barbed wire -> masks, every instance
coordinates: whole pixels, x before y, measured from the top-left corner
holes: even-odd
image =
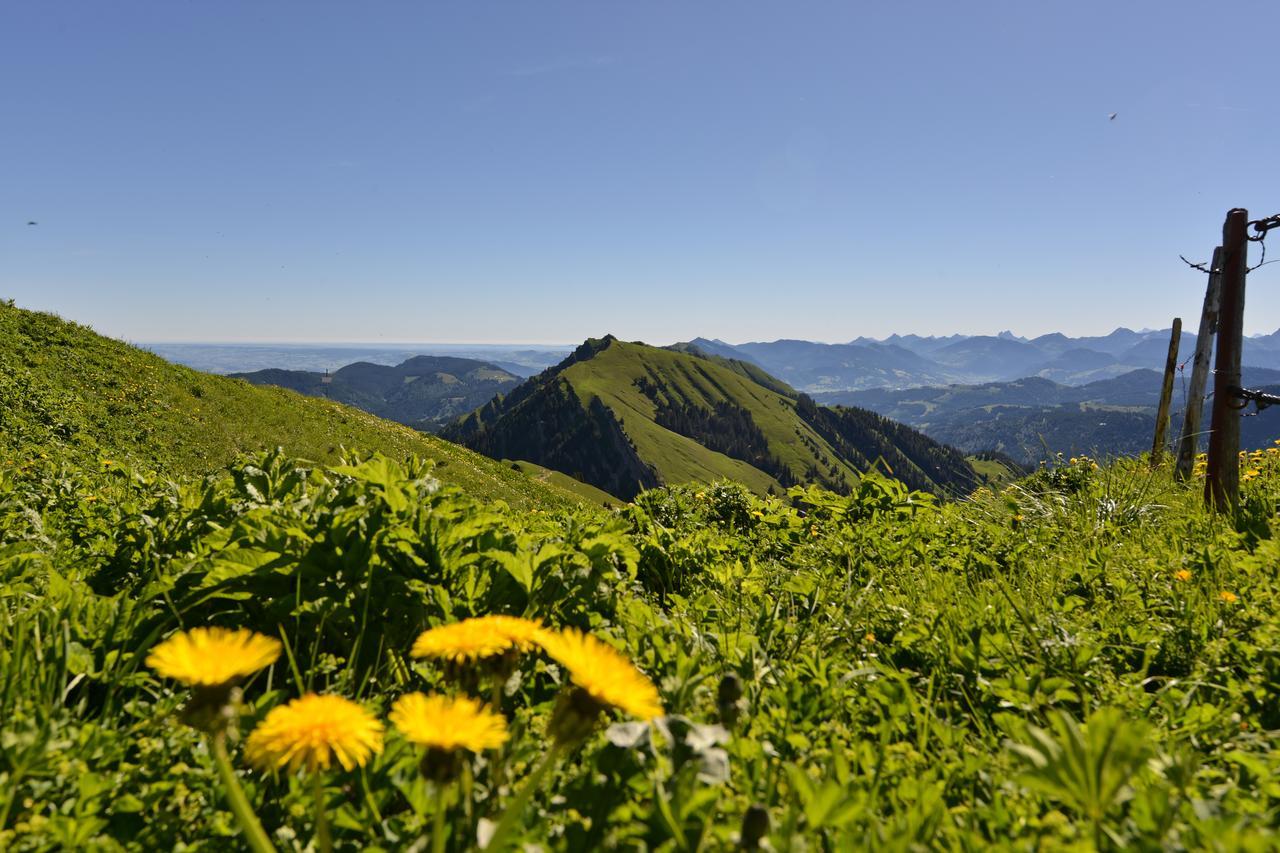
[[[1268,231],[1274,228],[1280,228],[1280,214],[1272,216],[1250,222],[1247,224],[1253,226],[1256,236],[1247,237],[1248,240],[1254,242],[1262,242],[1265,238]]]
[[[1191,268],[1208,274],[1221,273],[1221,269],[1209,269],[1206,262],[1194,263],[1185,258],[1183,255],[1179,255],[1180,259]]]
[[[1258,263],[1252,266],[1246,267],[1246,274],[1253,272],[1261,267],[1275,262],[1266,260],[1266,246],[1265,239],[1270,230],[1280,228],[1280,214],[1247,223],[1246,227],[1253,226],[1255,236],[1250,236],[1246,233],[1246,241],[1259,243],[1261,247],[1261,254]],[[1191,268],[1207,274],[1221,274],[1221,269],[1211,269],[1206,262],[1194,263],[1182,255],[1178,255],[1180,259]]]

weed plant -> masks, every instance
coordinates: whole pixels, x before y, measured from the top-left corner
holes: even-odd
[[[439,485],[428,464],[376,456],[315,465],[275,453],[246,457],[209,478],[174,480],[119,464],[71,465],[30,451],[0,474],[0,849],[241,849],[250,844],[207,730],[188,724],[190,691],[145,664],[161,644],[199,627],[249,631],[279,641],[281,655],[238,682],[234,711],[219,722],[231,775],[274,849],[492,849],[531,844],[550,849],[1275,849],[1280,791],[1280,541],[1272,534],[1280,504],[1280,452],[1246,455],[1242,509],[1234,519],[1205,512],[1198,480],[1183,486],[1138,460],[1097,467],[1088,459],[1064,460],[1013,486],[945,504],[872,474],[847,497],[811,488],[764,500],[731,483],[652,490],[614,512],[586,508],[512,509]],[[492,615],[524,618],[566,637],[593,636],[630,660],[656,687],[660,716],[609,711],[568,733],[577,680],[566,640],[468,676],[446,657],[412,655],[422,632]],[[288,744],[249,734],[310,693],[342,697],[370,721],[398,720],[364,759],[311,772],[246,758],[246,743]],[[490,733],[443,771],[424,762],[433,747],[434,694],[484,704],[464,707]]]

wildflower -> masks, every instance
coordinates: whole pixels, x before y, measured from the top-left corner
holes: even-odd
[[[864,637],[864,641],[868,644],[874,644],[876,641],[876,635],[872,632],[868,632]]]
[[[633,664],[617,651],[594,637],[573,629],[559,633],[548,633],[543,639],[543,647],[553,659],[567,669],[577,688],[561,693],[553,713],[549,730],[558,744],[571,744],[585,739],[593,729],[599,715],[608,707],[613,707],[646,721],[661,715],[663,711],[656,688]]]
[[[383,725],[361,706],[340,696],[308,694],[285,705],[274,708],[250,735],[246,743],[245,756],[250,763],[264,770],[288,767],[293,771],[305,765],[308,771],[328,769],[334,758],[346,770],[365,765],[372,755],[382,750]]]
[[[1227,590],[1222,590],[1219,594],[1220,600],[1228,604],[1236,602],[1238,600],[1238,596],[1232,592]]]
[[[697,500],[702,500],[706,498],[706,496],[705,492],[698,492],[695,496]]]
[[[216,628],[197,628],[173,635],[153,649],[146,659],[147,665],[163,676],[172,678],[192,687],[221,687],[273,664],[282,650],[279,641],[245,629],[233,630]]]
[[[1012,520],[1016,523],[1020,523],[1024,520],[1024,516],[1020,513],[1013,515]]]
[[[1183,568],[1175,572],[1174,577],[1177,581],[1186,582],[1190,580],[1192,576],[1192,572],[1188,569]]]
[[[758,519],[762,519],[764,514],[758,510],[754,510],[751,514],[754,518]]]
[[[508,739],[506,721],[501,715],[485,709],[477,700],[465,697],[453,698],[416,692],[401,696],[394,704],[389,716],[391,722],[410,741],[420,746],[447,751],[463,749],[476,752],[499,747]]]
[[[484,616],[427,630],[418,637],[411,650],[412,656],[438,658],[457,663],[467,663],[501,656],[510,651],[526,651],[539,640],[545,629],[538,622],[510,616]]]
[[[543,641],[547,653],[570,672],[572,680],[601,702],[620,709],[644,721],[661,715],[663,711],[656,687],[627,658],[610,646],[592,636],[572,628],[556,634],[547,634]]]

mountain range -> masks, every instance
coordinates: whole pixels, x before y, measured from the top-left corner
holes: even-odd
[[[656,484],[733,479],[761,492],[779,493],[792,484],[812,483],[847,492],[860,472],[880,464],[911,487],[942,492],[967,490],[975,484],[975,473],[962,455],[906,427],[863,409],[820,406],[745,360],[605,338],[588,340],[565,360],[443,430],[442,436],[497,459],[525,459],[562,472],[625,499]]]
[[[814,395],[820,402],[863,407],[917,428],[933,438],[969,454],[998,450],[1026,467],[1059,452],[1069,455],[1082,453],[1099,456],[1134,455],[1150,450],[1162,373],[1152,370],[1135,370],[1119,376],[1072,387],[1040,377],[1028,377],[1008,382],[899,389],[829,392]],[[1280,409],[1268,409],[1241,419],[1241,446],[1248,448],[1267,446],[1280,435]],[[1246,386],[1280,391],[1280,369],[1244,368],[1242,379]],[[1178,438],[1184,406],[1184,382],[1175,383],[1170,440]]]
[[[463,358],[422,355],[410,358],[394,366],[360,362],[347,365],[332,373],[311,371],[271,369],[229,375],[256,384],[283,387],[312,396],[322,396],[424,431],[436,432],[446,423],[479,407],[520,382],[520,377],[490,363]]]
[[[846,343],[823,343],[795,340],[730,344],[718,339],[696,338],[683,345],[706,353],[749,361],[804,392],[813,393],[1011,381],[1027,377],[1041,377],[1066,385],[1081,385],[1143,369],[1162,369],[1166,357],[1170,330],[1138,331],[1120,328],[1105,336],[1070,337],[1057,332],[1030,339],[1003,332],[994,336],[969,336],[923,337],[915,335],[892,335],[884,339],[858,338]],[[1245,339],[1242,362],[1247,366],[1280,368],[1280,331]],[[1180,342],[1180,362],[1189,359],[1196,342],[1195,334],[1184,332]]]

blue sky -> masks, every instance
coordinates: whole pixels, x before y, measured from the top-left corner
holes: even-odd
[[[790,337],[835,341],[886,333],[1105,332],[1119,325],[1162,327],[1177,313],[1193,328],[1205,282],[1177,258],[1207,259],[1229,207],[1246,206],[1256,217],[1280,212],[1280,81],[1275,75],[1280,2],[861,2],[166,3],[13,2],[0,5],[0,294],[130,340],[569,342],[605,333],[662,343],[703,335],[736,341]],[[1251,275],[1246,331],[1280,327],[1280,263]]]

